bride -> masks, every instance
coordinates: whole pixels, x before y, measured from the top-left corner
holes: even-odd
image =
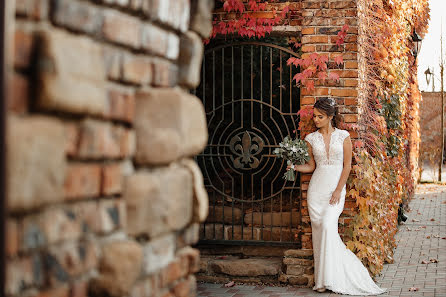
[[[309,173],[314,171],[309,186],[307,196],[309,212],[312,229],[312,239],[314,258],[315,285],[312,289],[322,293],[327,289],[340,294],[359,295],[377,295],[387,291],[379,287],[374,283],[367,270],[353,252],[348,249],[342,241],[338,233],[338,219],[343,210],[346,192],[345,185],[351,169],[352,151],[351,140],[347,131],[338,129],[332,124],[336,111],[336,104],[332,98],[321,98],[314,105],[314,111],[313,120],[318,130],[306,136],[305,139],[309,145],[310,159],[309,163],[302,165],[294,165],[294,169],[301,172]]]

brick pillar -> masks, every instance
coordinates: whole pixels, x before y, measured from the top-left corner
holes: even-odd
[[[301,90],[301,106],[313,105],[318,98],[329,97],[336,99],[338,104],[340,117],[344,123],[350,124],[358,122],[358,113],[357,100],[358,70],[357,51],[358,21],[356,5],[356,1],[333,1],[305,0],[302,4],[303,8],[302,35],[302,45],[303,57],[307,56],[314,52],[328,56],[329,60],[328,65],[329,71],[339,74],[340,82],[323,82],[315,79],[315,91]],[[311,239],[311,227],[306,198],[306,192],[311,175],[302,175],[302,182],[303,198],[301,212],[302,216],[303,230],[301,237],[303,248],[312,248]],[[344,231],[344,226],[350,222],[353,214],[354,201],[346,200],[344,211],[340,219],[340,234]],[[336,44],[337,34],[345,23],[349,26],[344,44],[339,47]],[[337,55],[342,55],[344,61],[340,66],[333,61]],[[349,131],[353,141],[357,136],[357,132]]]

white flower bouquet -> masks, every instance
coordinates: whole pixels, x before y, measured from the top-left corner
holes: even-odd
[[[292,167],[286,171],[283,178],[289,181],[295,181],[296,176],[293,169],[294,165],[302,165],[310,160],[307,143],[303,140],[297,138],[293,140],[287,135],[280,144],[279,142],[279,147],[274,150],[273,152],[278,158],[282,158],[286,160],[288,166]]]

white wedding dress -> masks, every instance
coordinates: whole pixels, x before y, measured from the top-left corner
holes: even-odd
[[[310,143],[316,164],[316,168],[313,174],[309,185],[307,197],[312,229],[312,239],[314,258],[315,283],[313,290],[325,288],[341,294],[356,295],[377,295],[387,291],[377,286],[360,260],[345,246],[338,233],[338,219],[344,207],[346,189],[344,185],[339,204],[330,205],[329,200],[339,181],[343,167],[343,143],[349,132],[335,128],[331,135],[328,149],[325,145],[322,134],[317,131],[308,135],[304,138]]]

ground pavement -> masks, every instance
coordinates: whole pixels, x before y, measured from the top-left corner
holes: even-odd
[[[446,186],[426,185],[419,185],[417,189],[417,194],[409,205],[410,211],[406,213],[408,220],[400,226],[396,236],[397,246],[395,251],[393,264],[385,264],[381,275],[376,278],[377,284],[382,287],[389,288],[388,292],[379,296],[429,296],[446,297]],[[198,297],[275,297],[308,296],[343,296],[332,292],[318,293],[313,291],[309,288],[281,287],[245,285],[236,285],[228,289],[221,284],[198,283]]]

